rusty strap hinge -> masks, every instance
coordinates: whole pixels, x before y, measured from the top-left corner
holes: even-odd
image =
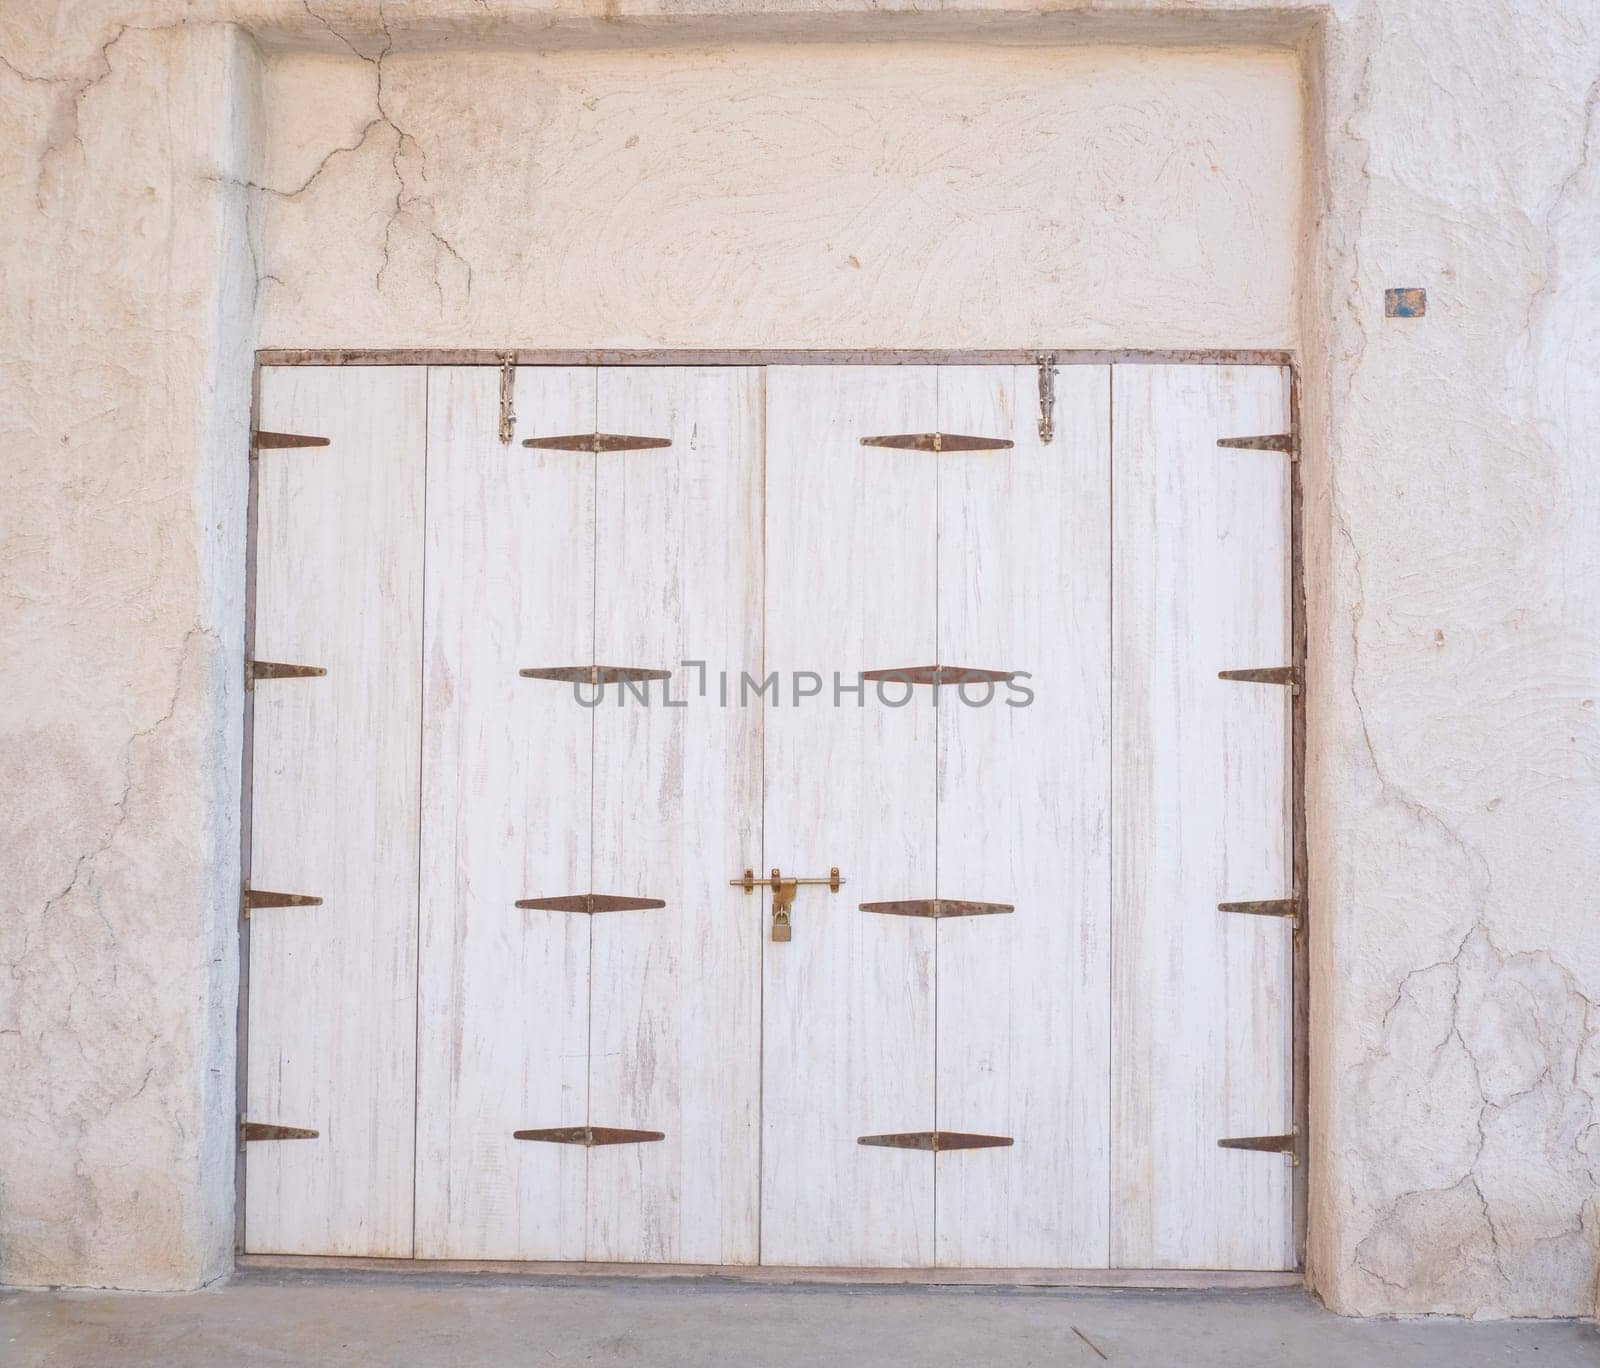
[[[951,1150],[1008,1147],[1014,1144],[1014,1137],[1007,1136],[934,1130],[918,1132],[858,1136],[858,1143],[867,1146],[913,1149],[938,1153]]]
[[[1298,666],[1272,667],[1219,671],[1218,678],[1225,681],[1261,683],[1288,686],[1292,694],[1297,695],[1302,691],[1302,676]]]
[[[1284,1154],[1290,1165],[1297,1166],[1299,1162],[1297,1151],[1298,1131],[1297,1127],[1287,1134],[1218,1139],[1217,1145],[1221,1148]]]
[[[513,1132],[513,1138],[518,1140],[581,1145],[586,1147],[659,1141],[665,1139],[665,1133],[658,1131],[586,1126],[518,1130]]]
[[[260,450],[328,447],[332,440],[326,437],[258,430],[253,430],[251,436],[251,456]]]
[[[1265,435],[1218,439],[1217,444],[1218,448],[1282,452],[1288,455],[1291,461],[1298,459],[1299,453],[1298,441],[1295,433],[1278,433]]]
[[[1293,929],[1298,930],[1301,924],[1301,899],[1296,895],[1286,899],[1224,902],[1217,904],[1218,911],[1245,915],[1286,918]]]
[[[498,435],[501,445],[509,445],[513,439],[516,419],[514,406],[515,356],[509,352],[502,355],[499,376],[499,419]]]
[[[321,906],[324,900],[318,896],[260,890],[244,886],[241,891],[241,916],[247,920],[254,909]]]
[[[1037,356],[1039,403],[1038,433],[1041,443],[1048,444],[1053,440],[1054,426],[1056,356],[1053,352]]]
[[[932,685],[936,686],[970,684],[985,682],[1009,682],[1016,672],[955,666],[933,665],[862,671],[862,680]]]
[[[673,444],[670,438],[647,437],[595,432],[525,439],[521,445],[526,448],[595,453],[667,448]]]
[[[591,914],[614,911],[645,910],[665,908],[666,902],[658,899],[589,893],[585,894],[523,899],[515,901],[516,908],[528,910],[547,910]]]
[[[259,660],[246,657],[245,686],[247,691],[252,690],[257,680],[323,677],[327,674],[327,669],[320,667]]]
[[[313,1129],[250,1121],[241,1116],[238,1122],[238,1142],[241,1149],[249,1142],[307,1139],[319,1137],[319,1132]]]
[[[671,679],[671,670],[594,665],[587,666],[523,668],[518,672],[522,678],[567,682],[597,686],[608,684]]]
[[[907,450],[926,451],[937,453],[946,452],[982,451],[1010,449],[1015,445],[1011,440],[937,432],[861,437],[861,446]]]
[[[858,905],[860,911],[888,915],[931,918],[932,919],[1013,913],[1015,909],[1011,904],[934,898],[863,903]]]

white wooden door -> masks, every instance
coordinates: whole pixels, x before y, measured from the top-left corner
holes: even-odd
[[[1063,372],[1061,431],[1049,446],[1038,439],[1036,372],[1030,367],[777,369],[769,374],[767,658],[787,696],[798,671],[822,674],[831,696],[767,713],[765,864],[808,876],[842,868],[844,893],[802,887],[795,901],[792,941],[767,943],[764,1084],[763,1259],[782,1264],[1009,1266],[1103,1265],[1107,1260],[1109,1117],[1109,372],[1104,366]],[[886,683],[833,705],[833,675],[934,666],[1018,675],[1020,688]],[[972,451],[863,445],[863,438],[938,432],[1011,445]],[[960,1149],[962,1134],[995,1141]]]
[[[427,1258],[583,1259],[586,1251],[588,1151],[580,1146],[517,1142],[516,1129],[584,1124],[588,1117],[590,917],[516,909],[519,898],[588,892],[591,875],[593,720],[564,685],[520,677],[522,667],[590,663],[593,653],[595,470],[593,455],[499,443],[499,375],[493,368],[436,368],[428,375],[428,493],[425,703],[421,764],[424,796],[420,937],[417,1201],[417,1255]],[[516,373],[515,405],[547,433],[579,433],[594,428],[596,381],[594,369],[534,368]]]
[[[314,1137],[253,1141],[246,1146],[245,1248],[248,1252],[389,1256],[411,1255],[415,1068],[420,686],[422,611],[425,375],[419,370],[395,368],[264,368],[258,426],[276,432],[326,438],[328,446],[262,449],[256,457],[258,485],[254,653],[258,662],[325,670],[325,675],[258,678],[253,687],[251,887],[259,892],[319,898],[321,904],[257,907],[251,912],[245,1115],[251,1122],[317,1132]]]
[[[942,691],[939,715],[937,894],[943,898],[1010,903],[1014,913],[946,918],[929,924],[936,943],[937,1126],[958,1132],[999,1133],[1014,1139],[1011,1147],[940,1153],[936,1159],[937,1262],[943,1266],[1098,1267],[1108,1262],[1110,749],[1109,432],[1110,375],[1105,366],[1064,367],[1057,380],[1057,421],[1052,443],[1039,440],[1035,368],[948,368],[940,371],[939,421],[948,433],[1001,435],[1016,442],[1008,451],[940,454],[931,473],[939,488],[939,653],[942,663],[1025,671],[1031,697],[978,685]]]
[[[935,1254],[932,1155],[909,1150],[860,1146],[862,1135],[932,1130],[934,1123],[934,967],[931,928],[912,918],[863,914],[860,902],[929,897],[935,877],[936,714],[929,689],[887,685],[894,708],[854,693],[833,701],[833,673],[859,688],[860,672],[937,663],[937,494],[926,453],[861,446],[862,436],[932,431],[936,423],[938,372],[932,367],[770,368],[767,378],[766,669],[788,693],[765,707],[763,869],[816,878],[838,865],[847,881],[837,894],[813,885],[797,890],[788,943],[765,939],[762,1099],[762,1260],[779,1265],[892,1266],[931,1264]],[[794,682],[808,672],[823,678],[825,694],[796,706]]]
[[[1291,1120],[1291,930],[1285,919],[1220,912],[1219,902],[1287,899],[1293,893],[1290,836],[1290,692],[1281,684],[1220,681],[1219,672],[1290,665],[1287,458],[1279,452],[1220,448],[1217,440],[1287,432],[1287,375],[1274,367],[1117,366],[1114,387],[1114,614],[1112,1058],[1112,1262],[1133,1268],[1289,1268],[1294,1265],[1289,1170],[1282,1155],[1220,1148],[1219,1139],[1286,1134]]]
[[[1288,1169],[1280,1156],[1217,1145],[1289,1130],[1291,955],[1287,921],[1218,911],[1218,903],[1291,896],[1289,691],[1217,677],[1290,663],[1287,473],[1283,454],[1216,443],[1287,430],[1287,375],[1274,367],[1061,366],[1052,442],[1039,439],[1034,367],[524,368],[515,373],[516,440],[499,443],[499,373],[490,367],[265,370],[261,427],[330,437],[329,446],[260,454],[256,656],[328,671],[256,684],[252,887],[324,899],[253,914],[247,1116],[318,1133],[248,1146],[247,1249],[262,1252],[849,1267],[1284,1268],[1294,1265]],[[773,895],[728,886],[745,869],[822,880],[837,865],[843,886],[801,885],[786,941],[771,939]],[[575,690],[571,674],[599,669],[635,679]]]
[[[433,370],[430,391],[417,1245],[422,1257],[738,1263],[757,1259],[759,923],[727,881],[753,857],[759,830],[759,714],[686,704],[702,672],[757,670],[760,658],[760,372],[740,369],[519,369],[514,442],[498,443],[498,374],[483,367]],[[597,691],[562,678],[522,676],[599,666],[671,675]],[[614,451],[521,444],[598,433],[669,443]],[[545,905],[592,896],[642,904],[617,911]]]

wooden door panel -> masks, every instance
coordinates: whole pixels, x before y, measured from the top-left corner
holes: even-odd
[[[597,420],[602,431],[671,439],[671,447],[602,453],[597,459],[596,657],[601,663],[672,670],[672,678],[631,692],[612,684],[594,713],[594,891],[663,900],[664,908],[601,914],[593,918],[589,1116],[593,1124],[661,1131],[662,1141],[590,1150],[587,1257],[596,1260],[733,1264],[757,1261],[760,1074],[760,912],[729,880],[759,856],[761,709],[718,706],[717,691],[697,692],[702,680],[759,670],[761,655],[761,372],[751,368],[638,368],[600,371]]]
[[[1031,698],[1002,686],[940,689],[937,895],[1015,905],[1011,914],[951,918],[937,922],[937,1123],[940,1129],[1011,1136],[1012,1147],[944,1152],[936,1157],[938,1263],[948,1266],[1100,1267],[1108,1261],[1109,1138],[1110,610],[1109,587],[1109,367],[1064,366],[1057,377],[1056,432],[1048,445],[1038,439],[1035,367],[950,367],[939,373],[939,418],[944,431],[1010,438],[1011,450],[939,456],[939,659],[953,665],[1028,672]]]
[[[848,694],[834,707],[831,675],[936,664],[935,559],[936,503],[930,453],[861,446],[862,436],[932,431],[937,421],[937,372],[927,367],[776,367],[767,375],[766,670],[786,694],[766,707],[764,853],[756,868],[820,877],[837,864],[848,882],[838,894],[808,886],[796,894],[791,942],[765,940],[761,1260],[786,1265],[907,1266],[933,1262],[933,1165],[926,1151],[861,1146],[859,1136],[933,1128],[933,927],[921,919],[863,914],[861,902],[926,897],[934,879],[935,712],[928,687],[885,686],[896,707]],[[793,682],[802,671],[821,676],[823,695],[794,706]]]
[[[261,680],[255,685],[252,778],[251,882],[254,888],[321,897],[322,905],[258,909],[251,919],[246,1116],[253,1121],[315,1129],[317,1138],[255,1142],[247,1145],[245,1247],[249,1252],[405,1256],[412,1252],[412,1203],[420,696],[425,393],[423,371],[406,368],[267,368],[261,372],[260,427],[330,438],[328,447],[262,451],[258,456],[255,658],[325,668],[324,677]]]
[[[1220,913],[1221,901],[1287,897],[1291,893],[1289,695],[1284,686],[1219,681],[1221,670],[1287,665],[1290,661],[1287,458],[1282,453],[1217,448],[1217,439],[1287,431],[1287,374],[1276,367],[1117,366],[1114,373],[1113,778],[1117,840],[1113,874],[1113,1264],[1126,1267],[1288,1268],[1293,1266],[1288,1167],[1280,1155],[1218,1149],[1218,1138],[1287,1132],[1290,1121],[1290,930],[1278,919]]]
[[[518,899],[591,892],[592,713],[577,703],[571,683],[520,678],[519,669],[587,665],[593,657],[595,458],[591,453],[523,448],[523,437],[593,431],[596,376],[591,368],[521,368],[516,375],[517,433],[510,446],[497,441],[499,372],[487,367],[434,368],[429,377],[427,563],[417,1193],[417,1254],[429,1258],[582,1259],[585,1255],[587,1152],[582,1146],[517,1141],[513,1131],[586,1124],[588,1114],[590,916],[514,907]]]

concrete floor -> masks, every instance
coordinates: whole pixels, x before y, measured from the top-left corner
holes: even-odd
[[[1600,1366],[1600,1334],[1593,1325],[1564,1322],[1361,1321],[1334,1317],[1300,1291],[1184,1292],[757,1286],[717,1281],[539,1280],[411,1275],[251,1272],[212,1290],[183,1295],[0,1291],[0,1363],[9,1368],[203,1368],[303,1364],[464,1368],[468,1365],[603,1365],[765,1368],[936,1368],[979,1365],[1146,1368],[1478,1368],[1528,1365],[1551,1368]]]

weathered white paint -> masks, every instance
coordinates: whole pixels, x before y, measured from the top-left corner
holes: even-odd
[[[835,672],[853,687],[861,671],[936,664],[937,492],[927,453],[861,446],[862,436],[931,431],[936,424],[938,369],[931,367],[771,368],[767,372],[765,672],[791,694],[765,710],[762,869],[815,879],[837,866],[846,882],[837,893],[815,885],[796,890],[790,942],[766,940],[763,1027],[762,1259],[769,1264],[916,1267],[933,1263],[934,1171],[930,1153],[858,1145],[861,1135],[931,1130],[934,1126],[934,924],[920,919],[863,914],[859,903],[934,896],[937,715],[928,689],[885,683],[890,708],[871,696],[833,694]],[[793,693],[802,671],[820,675],[821,697],[797,705]]]
[[[251,887],[321,897],[321,906],[259,909],[252,916],[246,1118],[318,1131],[316,1138],[251,1143],[246,1154],[245,1248],[250,1252],[400,1256],[411,1255],[414,1129],[423,557],[427,376],[424,368],[319,368],[271,369],[261,377],[260,420],[268,430],[327,437],[329,446],[259,453],[255,658],[325,669],[321,677],[258,680],[255,685],[252,772]]]
[[[965,707],[958,689],[943,690],[939,716],[937,893],[942,897],[1013,903],[1013,914],[940,920],[937,924],[937,1122],[941,1129],[1011,1135],[1013,1148],[939,1156],[936,1210],[938,1261],[945,1266],[1102,1267],[1108,1264],[1110,1079],[1110,854],[1118,819],[1110,800],[1110,371],[1106,366],[1064,367],[1057,378],[1056,431],[1050,444],[1039,442],[1035,369],[946,367],[938,373],[941,430],[1009,438],[1011,451],[938,456],[938,655],[943,663],[979,668],[1027,670],[1030,704],[1002,689],[988,707]]]
[[[589,996],[590,1124],[663,1131],[662,1141],[590,1150],[587,1259],[735,1265],[757,1261],[760,1087],[760,924],[753,902],[727,883],[759,855],[760,709],[724,709],[697,695],[701,674],[756,672],[761,656],[761,372],[752,369],[650,368],[599,372],[597,418],[599,431],[671,439],[669,448],[600,453],[596,465],[595,658],[599,663],[672,670],[672,679],[647,685],[648,705],[610,685],[604,705],[594,709],[594,891],[664,899],[666,908],[594,916]]]
[[[1293,1267],[1288,1168],[1282,1155],[1219,1149],[1218,1138],[1284,1134],[1291,1128],[1289,928],[1282,920],[1218,912],[1219,902],[1284,898],[1292,895],[1288,692],[1285,686],[1219,680],[1219,671],[1290,664],[1288,459],[1279,453],[1218,449],[1217,440],[1288,430],[1288,373],[1275,367],[1115,367],[1113,372],[1112,667],[1114,684],[1112,734],[1112,1259],[1121,1267]]]
[[[521,418],[513,445],[498,442],[499,373],[494,369],[434,368],[428,377],[427,638],[419,666],[424,682],[422,880],[419,955],[417,1257],[580,1259],[585,1251],[588,1164],[582,1147],[516,1142],[514,1130],[585,1124],[588,1102],[590,924],[586,916],[515,909],[517,899],[590,892],[593,724],[566,684],[520,678],[520,668],[590,663],[593,646],[595,476],[592,456],[522,448],[522,437],[592,431],[597,388],[592,368],[520,370],[514,397]]]
[[[312,295],[340,272],[351,233],[367,244],[331,340],[547,344],[575,304],[574,342],[1014,344],[1019,325],[1060,345],[1139,337],[1198,346],[1294,339],[1306,358],[1314,1017],[1313,1281],[1340,1310],[1550,1314],[1594,1305],[1599,961],[1584,893],[1597,879],[1593,621],[1600,617],[1600,502],[1587,442],[1600,423],[1600,277],[1591,243],[1600,177],[1592,155],[1600,22],[1588,0],[1415,4],[1392,0],[1221,0],[1209,9],[1130,0],[894,12],[896,5],[674,6],[628,0],[590,18],[523,0],[375,6],[370,0],[131,0],[70,9],[30,0],[0,14],[5,238],[17,264],[3,273],[8,452],[4,478],[4,892],[0,950],[16,990],[0,996],[0,1064],[12,1103],[0,1116],[0,1278],[13,1281],[189,1286],[226,1268],[231,1230],[232,1000],[247,351],[267,336],[252,311],[252,286]],[[463,97],[401,100],[400,71],[417,46],[586,49],[597,72],[618,46],[670,43],[661,71],[733,42],[879,41],[861,72],[869,87],[928,38],[1025,64],[1094,57],[1053,43],[1151,44],[1136,65],[1159,91],[1176,43],[1294,47],[1306,87],[1303,158],[1256,184],[1255,219],[1305,191],[1293,326],[1253,333],[1225,301],[1232,270],[1294,249],[1289,234],[1211,252],[1223,288],[1050,290],[1067,233],[1038,258],[1023,250],[1048,225],[970,205],[956,244],[1021,223],[1016,250],[921,250],[948,185],[907,209],[923,144],[839,143],[842,166],[884,169],[872,215],[899,214],[895,249],[846,263],[830,296],[817,270],[692,280],[686,240],[715,256],[728,235],[679,237],[653,274],[617,250],[596,267],[667,284],[619,330],[555,288],[541,310],[488,282],[502,245],[527,243],[522,269],[560,274],[597,224],[574,210],[565,236],[524,231],[525,208],[616,193],[594,177],[566,179],[559,139],[534,163],[523,126],[461,138]],[[1151,222],[1174,217],[1186,197],[1244,191],[1166,154],[1169,131],[1198,132],[1186,108],[1169,108],[1121,142]],[[469,219],[473,202],[444,179],[445,145],[468,144],[525,198],[474,242],[471,326],[458,313],[465,273],[429,233]],[[330,79],[272,107],[283,133],[264,128],[261,52],[320,51]],[[736,222],[788,219],[760,240],[808,251],[819,204],[770,195],[738,199]],[[262,226],[291,194],[338,225],[267,265]],[[1384,285],[1427,285],[1426,320],[1384,320]],[[1091,253],[1128,243],[1127,282],[1149,257],[1149,228],[1092,234]],[[567,104],[566,126],[598,138],[609,102]],[[1004,161],[1004,137],[965,164],[973,182]],[[1261,131],[1293,107],[1268,101],[1251,113]],[[266,165],[268,145],[298,148],[293,164]],[[1040,183],[1071,169],[1066,157],[1041,160]],[[345,189],[373,187],[348,221]],[[1115,206],[1087,190],[1086,214]]]

